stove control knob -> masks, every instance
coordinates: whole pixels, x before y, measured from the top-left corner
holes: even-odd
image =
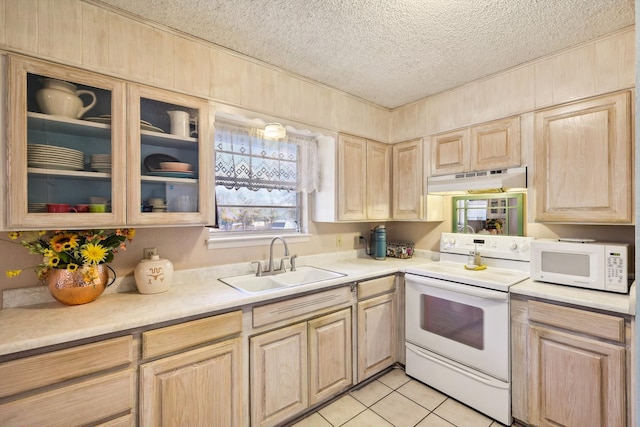
[[[447,241],[448,245],[450,246],[454,246],[456,242],[456,239],[453,237],[449,237]]]
[[[518,247],[518,244],[514,241],[509,245],[509,249],[514,252],[517,251]]]
[[[529,250],[529,246],[528,243],[525,242],[521,245],[520,250],[522,252],[527,252]]]

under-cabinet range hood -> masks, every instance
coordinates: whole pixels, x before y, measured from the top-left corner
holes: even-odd
[[[499,192],[525,190],[527,186],[527,178],[526,167],[513,167],[515,168],[499,169],[486,171],[468,172],[442,176],[431,177],[427,179],[428,194],[435,194],[485,193],[494,193]]]

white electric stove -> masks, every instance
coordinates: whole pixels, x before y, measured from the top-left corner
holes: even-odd
[[[529,243],[534,238],[470,234],[442,233],[440,244],[440,261],[406,269],[406,374],[429,385],[507,425],[512,424],[511,409],[509,300],[509,287],[529,278]],[[471,265],[470,251],[478,251],[482,259],[481,265]]]

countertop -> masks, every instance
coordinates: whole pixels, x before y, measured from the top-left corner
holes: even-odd
[[[586,307],[635,316],[636,302],[636,287],[635,282],[631,285],[629,293],[625,294],[585,289],[539,282],[530,279],[515,285],[510,288],[511,293],[561,302],[578,305]]]
[[[173,282],[168,292],[146,295],[137,293],[132,276],[121,278],[93,303],[76,306],[66,306],[52,300],[44,286],[13,291],[5,291],[4,299],[14,306],[0,310],[0,356],[43,347],[115,333],[196,316],[228,311],[249,305],[261,304],[272,300],[398,272],[437,260],[439,254],[418,250],[412,259],[388,258],[382,261],[363,256],[359,251],[347,251],[298,258],[298,265],[310,265],[343,273],[345,277],[253,294],[241,292],[217,280],[218,278],[251,273],[253,268],[249,262],[230,265],[178,271],[174,272]],[[628,295],[614,294],[546,284],[529,280],[510,288],[513,293],[553,300],[625,314],[635,315],[635,284]],[[45,301],[34,304],[39,298]]]
[[[374,277],[401,272],[407,267],[431,262],[428,253],[408,259],[388,258],[384,260],[375,260],[369,257],[358,257],[356,251],[347,251],[318,256],[300,257],[297,265],[311,265],[339,272],[347,276],[320,282],[284,288],[263,293],[248,294],[237,290],[217,280],[216,278],[252,273],[251,263],[245,263],[215,267],[175,271],[172,285],[167,292],[143,295],[137,292],[132,277],[123,278],[95,301],[84,305],[66,306],[55,301],[47,295],[48,302],[0,309],[0,355],[4,355],[147,326],[159,323],[210,313],[222,312],[279,298],[286,297]],[[45,295],[49,294],[45,286],[32,291]],[[33,299],[38,297],[28,295],[29,291],[21,291],[22,297],[27,293],[27,298]],[[127,287],[132,290],[119,291]],[[111,290],[115,285],[119,290]],[[15,299],[10,295],[8,299]]]

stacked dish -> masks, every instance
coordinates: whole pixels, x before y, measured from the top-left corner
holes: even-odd
[[[98,123],[111,125],[111,115],[102,115],[98,117],[87,117],[82,120]],[[164,133],[165,132],[161,129],[152,125],[150,122],[144,120],[140,120],[140,126],[141,130],[151,131]]]
[[[193,165],[181,162],[172,156],[160,153],[148,155],[143,161],[145,168],[149,171],[146,175],[173,178],[196,178],[197,174],[193,170]]]
[[[63,170],[84,170],[84,153],[81,151],[63,147],[49,145],[35,144],[27,144],[27,161],[29,167]]]
[[[46,203],[28,203],[28,212],[31,213],[40,213],[47,212],[47,208]]]
[[[94,154],[90,156],[90,166],[92,170],[99,172],[107,173],[111,173],[112,159],[110,154]]]

